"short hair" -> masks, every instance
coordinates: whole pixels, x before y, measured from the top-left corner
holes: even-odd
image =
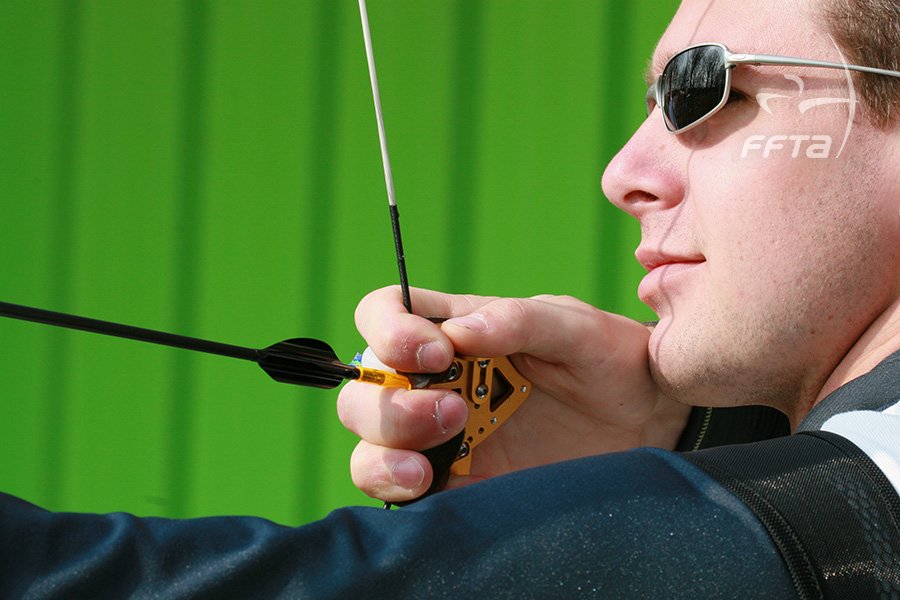
[[[900,71],[900,0],[824,0],[823,14],[825,26],[847,57],[848,62],[871,67]],[[900,78],[866,73],[853,73],[859,96],[870,120],[881,128],[889,128],[900,119]]]

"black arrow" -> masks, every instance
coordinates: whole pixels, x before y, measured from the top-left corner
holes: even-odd
[[[0,316],[135,340],[167,346],[225,356],[255,362],[274,379],[281,382],[327,389],[334,388],[345,379],[408,387],[409,383],[405,377],[385,372],[353,366],[342,363],[328,344],[321,340],[309,338],[298,338],[285,340],[261,349],[249,348],[68,314],[4,302],[0,302]]]

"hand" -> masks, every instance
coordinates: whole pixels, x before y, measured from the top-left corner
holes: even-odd
[[[405,312],[398,287],[375,290],[360,303],[356,313],[357,326],[379,359],[399,372],[439,372],[449,367],[453,355],[510,356],[517,369],[533,383],[531,396],[507,422],[473,451],[472,473],[467,477],[451,477],[448,488],[515,470],[590,455],[644,446],[674,447],[686,421],[689,408],[666,399],[658,391],[650,375],[647,355],[648,327],[626,318],[604,312],[570,297],[541,296],[529,299],[508,299],[444,294],[425,290],[413,290],[412,303],[416,316]],[[338,399],[338,413],[345,426],[362,438],[351,459],[352,481],[368,495],[393,502],[406,501],[421,495],[429,487],[433,473],[427,459],[417,452],[449,440],[465,426],[468,408],[461,397],[445,390],[401,390],[351,382],[342,389]],[[439,326],[418,315],[451,318]]]

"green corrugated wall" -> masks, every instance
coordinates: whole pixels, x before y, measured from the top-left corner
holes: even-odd
[[[258,348],[291,336],[326,339],[347,361],[364,345],[353,325],[354,304],[368,291],[397,281],[376,131],[356,1],[350,0],[82,0],[3,0],[0,14],[0,299]],[[644,116],[642,72],[657,38],[675,10],[675,0],[370,0],[369,9],[411,283],[449,291],[505,295],[566,293],[641,319],[650,315],[634,298],[640,269],[632,258],[638,227],[604,201],[599,184],[603,166]],[[339,425],[334,408],[336,392],[297,388],[273,382],[251,364],[0,318],[0,489],[55,510],[131,512],[142,515],[255,514],[293,525],[347,504],[376,504],[351,486],[347,464],[355,439]]]

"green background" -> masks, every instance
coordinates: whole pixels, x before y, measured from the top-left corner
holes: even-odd
[[[356,1],[3,0],[0,14],[0,299],[257,348],[297,336],[326,339],[346,361],[365,345],[353,326],[353,307],[366,292],[397,281],[374,116]],[[675,10],[675,0],[370,0],[369,10],[411,283],[447,291],[504,295],[569,294],[640,319],[651,316],[633,294],[641,272],[632,255],[639,233],[635,224],[604,201],[600,187],[602,169],[644,116],[642,72],[657,38]],[[254,514],[292,525],[316,518],[341,505],[375,503],[353,488],[346,465],[356,439],[337,422],[334,392],[278,385],[248,363],[0,318],[0,489],[55,510],[118,512],[181,517],[220,514]]]

